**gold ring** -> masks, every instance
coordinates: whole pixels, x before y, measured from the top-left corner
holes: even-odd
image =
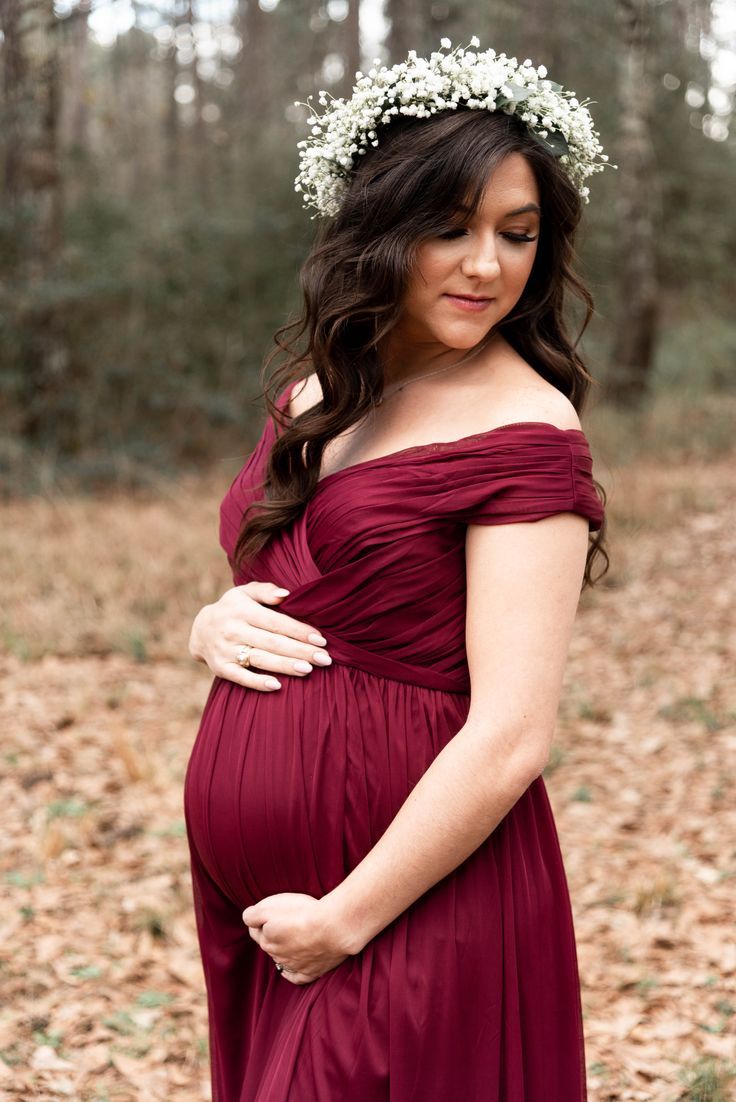
[[[250,668],[250,652],[254,649],[253,646],[244,643],[239,649],[236,655],[236,659],[237,664],[244,668]]]

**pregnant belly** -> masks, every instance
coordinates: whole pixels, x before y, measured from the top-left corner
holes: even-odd
[[[269,694],[245,689],[229,681],[214,681],[189,762],[185,785],[185,808],[189,838],[214,880],[228,897],[242,907],[274,893],[289,891],[321,896],[335,887],[375,844],[419,778],[448,739],[461,727],[467,710],[467,698],[391,680],[336,663],[305,678],[282,677],[282,688]]]

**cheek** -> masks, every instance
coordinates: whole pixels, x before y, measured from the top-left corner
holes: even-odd
[[[431,293],[435,286],[446,279],[448,271],[454,266],[452,261],[448,256],[448,249],[429,244],[420,248],[417,257],[411,284],[411,291],[413,295],[420,296],[427,293]]]
[[[527,250],[520,247],[517,254],[507,258],[504,274],[506,282],[516,290],[522,290],[529,278],[533,269],[537,250]]]

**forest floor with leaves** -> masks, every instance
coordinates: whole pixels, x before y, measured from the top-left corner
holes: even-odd
[[[0,564],[6,601],[2,616],[2,733],[0,976],[0,1099],[73,1099],[79,1102],[202,1102],[209,1097],[205,996],[195,937],[182,809],[182,778],[209,684],[209,672],[187,658],[187,636],[192,613],[230,583],[216,537],[217,505],[227,478],[162,487],[156,499],[63,497],[10,502],[0,505]],[[555,747],[546,775],[565,858],[576,919],[592,1102],[635,1100],[721,1102],[736,1097],[736,699],[735,656],[736,456],[596,466],[607,492],[612,567],[604,583],[583,595],[568,664]]]

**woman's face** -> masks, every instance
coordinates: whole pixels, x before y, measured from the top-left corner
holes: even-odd
[[[451,232],[425,240],[418,249],[416,264],[404,299],[402,315],[392,335],[392,353],[399,356],[404,364],[414,361],[417,366],[429,357],[440,356],[448,350],[470,350],[512,310],[522,293],[532,270],[537,250],[540,220],[540,198],[537,182],[526,158],[519,152],[507,155],[494,172],[482,202],[474,216],[457,224]]]

